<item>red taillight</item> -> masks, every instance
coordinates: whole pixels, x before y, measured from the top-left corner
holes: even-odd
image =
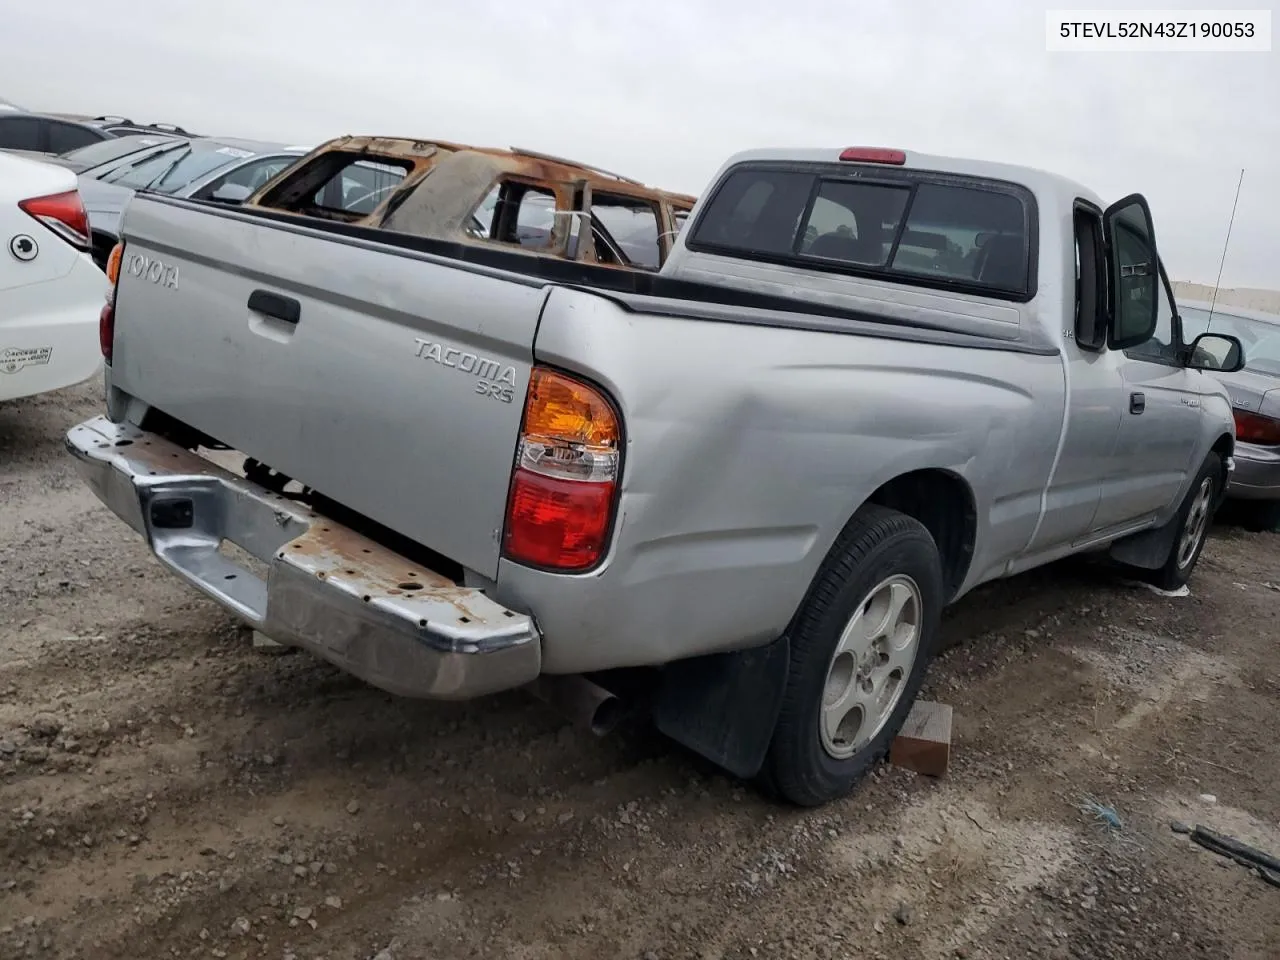
[[[858,147],[851,147],[843,150],[839,156],[839,161],[876,163],[902,165],[906,163],[906,153],[901,150],[882,148]]]
[[[114,336],[114,307],[113,303],[106,303],[100,311],[99,324],[100,348],[103,357],[107,362],[111,362]]]
[[[100,312],[99,325],[100,348],[103,357],[108,363],[112,359],[114,335],[114,308],[124,249],[123,241],[115,244],[109,255],[105,272],[109,283],[106,295],[106,302]]]
[[[19,202],[19,206],[24,212],[37,219],[78,249],[87,250],[90,244],[90,233],[88,217],[77,189],[67,192],[27,199]]]
[[[503,551],[508,558],[524,564],[558,571],[580,571],[595,566],[604,556],[613,519],[616,486],[619,476],[621,425],[614,406],[599,389],[565,374],[537,367],[532,373],[509,497]]]
[[[1269,417],[1238,410],[1233,410],[1237,441],[1268,446],[1280,445],[1280,421]]]

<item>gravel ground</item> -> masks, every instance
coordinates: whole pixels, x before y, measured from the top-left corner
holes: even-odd
[[[1280,537],[1216,530],[1186,598],[1166,598],[1070,563],[979,590],[946,617],[947,652],[935,666],[925,694],[956,708],[952,775],[940,782],[884,767],[848,800],[808,813],[772,805],[637,724],[597,741],[520,694],[463,705],[396,701],[303,654],[255,654],[244,628],[161,570],[141,544],[80,485],[60,444],[63,429],[99,410],[96,383],[0,409],[0,958],[206,957],[351,960],[425,958],[1010,958],[1275,958],[1280,950],[1280,890],[1190,844],[1169,822],[1200,823],[1280,854],[1280,738],[1276,737]],[[1083,808],[1089,798],[1115,807],[1118,829]]]

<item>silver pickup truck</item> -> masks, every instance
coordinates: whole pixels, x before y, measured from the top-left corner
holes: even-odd
[[[1032,169],[878,149],[744,153],[729,160],[701,197],[661,273],[643,275],[335,223],[140,194],[127,211],[101,326],[109,413],[71,429],[66,443],[96,495],[147,540],[162,564],[275,640],[307,649],[381,688],[410,697],[467,698],[523,686],[601,719],[613,676],[651,678],[644,701],[660,730],[730,771],[803,806],[842,796],[887,750],[916,696],[938,641],[940,610],[978,585],[1076,553],[1099,552],[1167,589],[1188,581],[1232,464],[1233,422],[1226,392],[1205,370],[1237,370],[1244,360],[1239,340],[1210,334],[1185,345],[1145,200],[1134,194],[1107,208],[1084,186]],[[235,473],[215,464],[220,449],[251,458]]]

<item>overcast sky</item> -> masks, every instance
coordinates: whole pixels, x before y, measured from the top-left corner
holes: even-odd
[[[1015,0],[648,0],[644,3],[486,0],[225,0],[193,4],[172,0],[104,4],[99,0],[41,0],[5,6],[0,61],[0,96],[32,109],[126,115],[140,121],[169,121],[203,132],[312,144],[345,133],[433,137],[565,154],[672,189],[697,193],[730,152],[753,147],[874,145],[1026,163],[1074,176],[1110,199],[1139,190],[1151,201],[1161,253],[1174,279],[1214,282],[1240,168],[1246,169],[1223,285],[1280,287],[1280,53],[1070,54],[1045,52],[1044,7]],[[1190,5],[1164,0],[1166,6],[1226,7],[1206,0]]]

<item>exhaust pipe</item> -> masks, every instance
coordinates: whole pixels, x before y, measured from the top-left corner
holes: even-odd
[[[576,725],[588,730],[597,736],[603,736],[613,730],[621,720],[624,713],[623,702],[614,694],[580,675],[548,675],[544,674],[526,687],[533,696],[554,708]]]

